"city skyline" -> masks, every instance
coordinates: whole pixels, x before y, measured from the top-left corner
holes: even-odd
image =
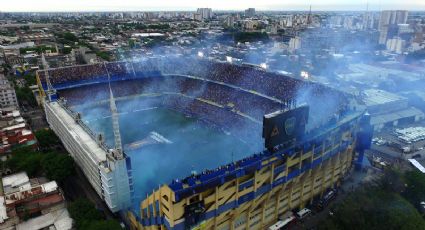
[[[414,10],[418,11],[425,10],[425,2],[417,0],[407,0],[401,5],[399,1],[391,0],[384,1],[380,0],[361,1],[347,0],[343,1],[329,0],[322,1],[316,0],[312,0],[301,4],[294,0],[289,0],[284,2],[275,0],[265,0],[260,3],[250,0],[247,1],[237,0],[231,2],[220,0],[212,2],[208,1],[178,0],[171,3],[145,2],[140,2],[133,0],[122,2],[118,2],[110,0],[103,1],[97,0],[88,2],[80,0],[75,0],[66,3],[52,0],[43,0],[35,2],[28,0],[24,0],[19,2],[9,1],[2,4],[2,12],[64,12],[71,11],[75,12],[86,11],[193,11],[200,7],[207,7],[216,10],[243,10],[249,7],[253,7],[258,10],[269,11],[293,11],[308,10],[311,4],[313,11],[359,11],[367,9],[373,11],[397,9]]]
[[[2,163],[0,170],[0,229],[30,229],[187,230],[367,229],[421,229],[425,224],[425,31],[425,0],[256,0],[211,1],[201,0],[149,1],[145,0],[21,0],[16,2],[4,0],[0,5],[0,156]]]

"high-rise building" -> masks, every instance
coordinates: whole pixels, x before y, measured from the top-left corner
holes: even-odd
[[[370,13],[371,12],[366,12],[363,16],[362,26],[364,30],[369,29],[373,29],[374,27],[375,17],[374,19],[374,14]]]
[[[233,16],[228,16],[225,21],[225,25],[228,27],[233,27],[235,22],[235,17]]]
[[[194,13],[196,14],[193,14],[193,19],[196,21],[202,21],[202,15],[198,13]]]
[[[396,11],[396,24],[406,24],[407,22],[408,15],[408,11],[404,10],[400,10]]]
[[[403,10],[399,10],[397,11],[382,11],[380,17],[378,28],[379,32],[380,30],[380,35],[379,44],[386,44],[386,42],[388,38],[392,38],[392,36],[388,36],[389,27],[399,24],[405,24],[407,21],[408,15],[408,11]]]
[[[301,41],[300,37],[293,37],[295,38],[291,38],[289,42],[289,51],[292,52],[293,52],[301,48]]]
[[[400,38],[398,37],[394,37],[396,38],[388,39],[388,40],[386,44],[386,47],[388,51],[394,52],[398,54],[401,54],[403,52],[406,42]]]
[[[391,11],[382,11],[380,15],[379,25],[378,26],[378,30],[380,31],[384,30],[384,28],[390,24],[391,16]]]
[[[254,17],[255,15],[255,8],[249,8],[245,10],[245,16],[248,17]]]
[[[210,8],[198,8],[197,10],[197,14],[201,14],[200,15],[203,20],[207,19],[211,19],[213,15],[212,13],[212,9]]]

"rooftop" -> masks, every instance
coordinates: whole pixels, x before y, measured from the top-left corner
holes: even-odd
[[[91,152],[90,157],[98,163],[106,161],[106,153],[99,145],[79,124],[75,122],[74,118],[69,115],[57,102],[51,102],[50,105],[55,114],[59,117],[62,122],[66,123],[66,125],[69,129],[68,131],[80,142],[89,154]]]
[[[373,89],[368,89],[363,92],[365,96],[364,101],[365,102],[367,106],[372,106],[394,102],[396,101],[407,100],[406,98],[389,92],[383,90]]]
[[[8,219],[6,206],[5,205],[5,198],[2,196],[0,196],[0,223],[4,223],[5,220]]]
[[[65,230],[72,229],[72,220],[67,210],[65,208],[59,210],[48,213],[49,214],[42,215],[38,217],[29,219],[29,220],[21,223],[16,226],[16,230],[33,230],[46,229],[46,228],[50,230]]]
[[[4,190],[4,194],[8,194],[28,189],[31,187],[28,175],[24,172],[20,172],[20,173],[13,174],[2,178],[2,181]]]
[[[401,110],[395,111],[389,113],[377,115],[372,116],[371,120],[371,124],[373,125],[380,124],[386,124],[384,123],[395,121],[400,119],[405,118],[416,116],[423,117],[425,116],[423,112],[420,110],[413,107],[412,107]]]
[[[418,141],[425,140],[425,127],[408,127],[410,128],[400,129],[396,129],[396,131],[395,132],[399,139],[400,139],[406,142],[414,142]]]

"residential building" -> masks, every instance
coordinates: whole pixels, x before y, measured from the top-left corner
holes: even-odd
[[[6,108],[10,107],[14,108],[18,107],[18,103],[15,91],[11,84],[9,82],[4,75],[0,73],[0,108]]]
[[[200,15],[202,19],[203,20],[207,20],[211,19],[213,15],[212,13],[212,9],[210,8],[198,8],[197,10],[197,14],[201,14]]]
[[[61,190],[55,181],[48,181],[43,178],[38,178],[30,179],[25,172],[20,172],[2,178],[2,185],[0,193],[0,229],[15,230],[37,230],[41,229],[60,230],[65,230],[72,229],[72,221],[65,206],[65,199]]]
[[[248,17],[254,17],[256,13],[255,10],[255,8],[249,8],[245,10],[245,16]]]

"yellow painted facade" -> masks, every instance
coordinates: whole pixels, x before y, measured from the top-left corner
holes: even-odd
[[[158,217],[163,217],[169,224],[168,228],[164,225],[141,225],[131,213],[131,228],[143,230],[170,229],[183,229],[185,206],[200,201],[205,205],[205,213],[217,210],[224,205],[238,200],[242,196],[256,191],[263,186],[270,184],[282,177],[287,177],[290,172],[297,169],[301,170],[303,165],[312,162],[319,158],[328,158],[315,167],[308,169],[289,181],[273,188],[268,192],[256,197],[248,202],[242,203],[236,207],[203,220],[196,226],[191,228],[196,230],[207,229],[232,230],[264,229],[278,221],[279,217],[289,210],[300,209],[313,202],[313,198],[322,196],[327,189],[339,186],[342,178],[351,168],[353,158],[357,125],[353,123],[350,128],[341,133],[340,127],[329,132],[326,139],[320,144],[312,146],[308,152],[299,151],[283,160],[276,157],[272,157],[262,162],[263,167],[251,174],[236,178],[220,185],[182,199],[176,202],[173,192],[166,184],[142,201],[140,207],[142,220]],[[252,186],[240,190],[239,185],[250,180],[254,181]],[[283,165],[286,169],[274,176],[275,168]],[[350,143],[342,148],[342,143]],[[326,156],[334,152],[332,158]],[[159,207],[154,205],[159,202]],[[314,149],[320,145],[319,149]]]

